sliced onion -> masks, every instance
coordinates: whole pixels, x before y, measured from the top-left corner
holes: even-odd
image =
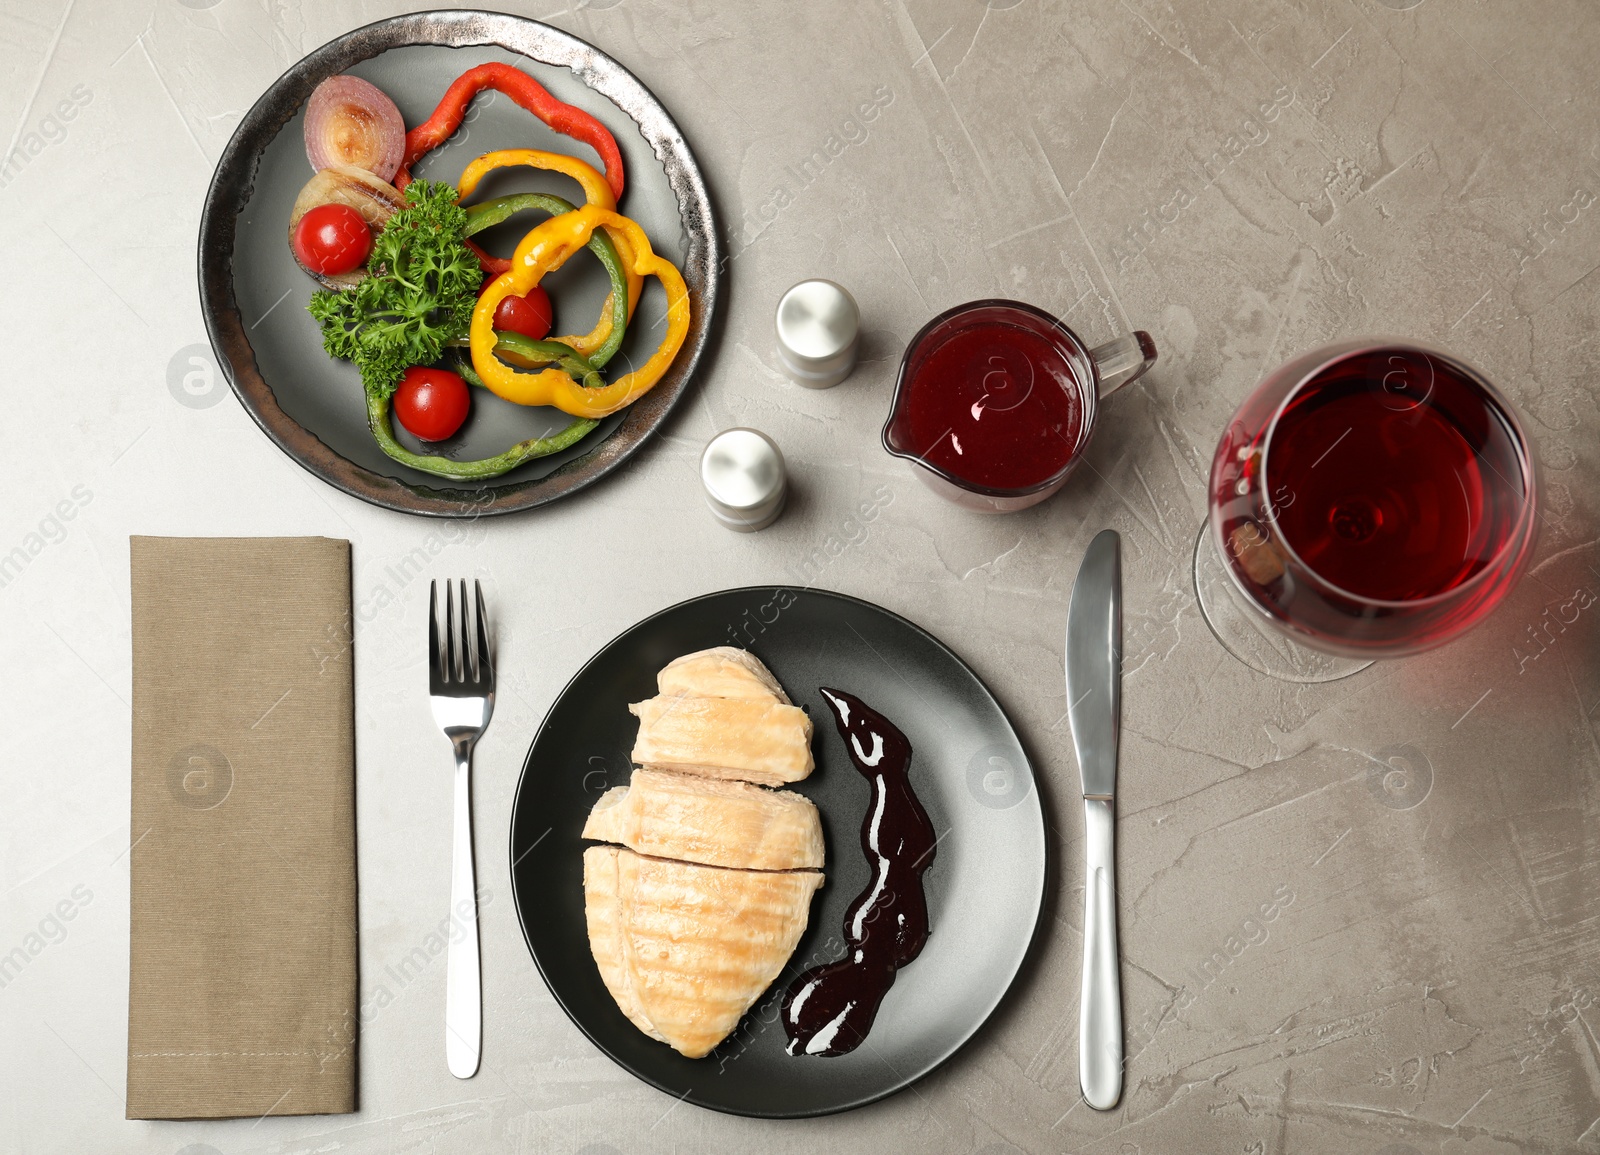
[[[304,127],[307,154],[313,168],[320,170],[349,164],[368,170],[384,181],[393,179],[404,153],[405,131],[403,120],[394,102],[376,86],[354,75],[337,75],[319,83],[308,101]]]
[[[343,204],[355,210],[375,233],[381,231],[388,219],[406,204],[405,195],[367,170],[352,165],[341,165],[319,171],[302,189],[292,207],[288,234],[292,253],[294,232],[302,217],[313,208],[330,203]],[[306,272],[328,288],[338,290],[351,287],[367,276],[364,268],[337,275],[319,274],[305,266],[296,255],[296,260]]]

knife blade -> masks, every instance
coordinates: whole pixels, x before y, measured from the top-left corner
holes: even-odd
[[[1084,556],[1070,599],[1066,639],[1066,679],[1070,720],[1085,798],[1112,799],[1115,795],[1120,706],[1121,593],[1119,535],[1113,530],[1104,530],[1094,538]]]
[[[1080,999],[1079,1074],[1082,1097],[1095,1110],[1110,1110],[1119,1101],[1122,1087],[1123,1046],[1116,916],[1114,812],[1120,709],[1121,617],[1120,538],[1114,530],[1104,530],[1093,539],[1080,566],[1069,604],[1065,664],[1069,716],[1080,773],[1085,811],[1084,945]]]

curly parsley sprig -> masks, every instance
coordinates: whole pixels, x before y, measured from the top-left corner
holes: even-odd
[[[468,219],[449,183],[416,180],[406,188],[407,206],[394,214],[376,238],[367,265],[369,275],[352,289],[338,292],[325,290],[314,293],[308,308],[322,328],[326,352],[358,366],[367,394],[384,401],[391,396],[406,368],[437,362],[449,342],[467,335],[483,274],[479,262],[463,241]]]

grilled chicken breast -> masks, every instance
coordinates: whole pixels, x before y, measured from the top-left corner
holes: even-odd
[[[815,871],[770,872],[739,870],[649,858],[615,846],[597,846],[584,851],[584,881],[590,945],[602,979],[624,1013],[641,1030],[691,1058],[703,1057],[733,1030],[744,1013],[777,977],[807,926],[811,898],[824,879]]]
[[[628,786],[612,788],[596,803],[584,827],[583,838],[616,843],[653,857],[734,868],[762,870],[820,869],[824,865],[821,823],[815,804],[795,792],[770,790],[745,783],[638,768]]]
[[[744,650],[723,646],[695,652],[675,659],[658,673],[658,686],[661,696],[681,695],[759,700],[790,705],[790,700],[769,670],[755,656]]]
[[[611,844],[584,851],[585,910],[591,950],[602,978],[624,1015],[645,1033],[694,1059],[706,1055],[736,1027],[741,1016],[777,977],[805,930],[812,896],[823,881],[824,851],[820,819],[815,804],[794,792],[764,789],[803,779],[812,772],[811,723],[757,657],[733,647],[716,647],[679,657],[658,673],[659,696],[629,707],[641,722],[631,758],[639,764],[629,785],[608,790],[590,812],[582,837]]]
[[[629,706],[641,722],[631,758],[646,767],[775,785],[798,781],[808,776],[814,767],[811,749],[812,723],[804,711],[792,705],[762,700],[663,695]]]

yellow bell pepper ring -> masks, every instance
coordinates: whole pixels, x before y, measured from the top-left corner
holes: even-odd
[[[470,350],[474,368],[492,392],[509,401],[528,406],[552,405],[573,416],[599,418],[623,409],[654,386],[668,370],[687,337],[691,315],[687,287],[676,266],[655,254],[647,237],[634,221],[592,203],[549,219],[531,230],[518,245],[509,269],[482,290],[470,325]],[[499,304],[506,296],[527,294],[545,275],[557,269],[587,243],[594,230],[601,227],[626,241],[618,247],[626,265],[641,277],[656,276],[667,296],[666,332],[659,347],[641,367],[604,387],[586,388],[561,369],[548,368],[536,373],[520,372],[493,354],[497,341],[492,320]]]
[[[610,185],[604,175],[579,158],[535,149],[508,149],[489,152],[478,157],[467,166],[457,185],[458,199],[465,200],[491,171],[508,167],[528,167],[557,172],[573,178],[582,188],[588,203],[609,210],[616,210],[616,201]],[[621,230],[607,226],[607,231],[622,260],[628,291],[628,317],[631,322],[642,289],[643,277],[636,272],[629,248]],[[610,298],[602,307],[597,327],[588,335],[556,338],[587,357],[604,344],[612,331]]]
[[[585,162],[575,157],[533,149],[509,149],[484,153],[469,164],[458,182],[457,189],[460,200],[468,197],[488,173],[503,167],[529,167],[561,173],[575,179],[583,189],[588,202],[608,210],[615,210],[616,199],[603,175]]]

